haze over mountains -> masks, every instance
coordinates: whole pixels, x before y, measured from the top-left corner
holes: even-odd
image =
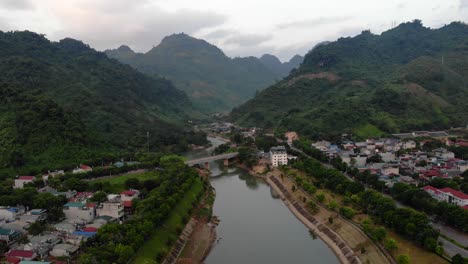
[[[223,51],[203,40],[194,38],[182,33],[165,37],[160,44],[146,53],[135,53],[127,46],[122,46],[117,49],[105,51],[107,55],[129,65],[150,76],[163,77],[173,81],[176,86],[187,93],[196,108],[206,112],[227,111],[253,97],[255,93],[267,87],[288,74],[294,68],[298,67],[303,60],[302,56],[296,56],[286,63],[282,63],[275,57],[271,55],[265,55],[259,59],[254,57],[236,58],[232,59],[226,56]]]
[[[278,131],[295,130],[301,134],[315,138],[330,137],[344,133],[351,133],[362,137],[371,136],[375,137],[386,133],[426,129],[442,129],[454,126],[466,126],[468,121],[468,26],[463,23],[455,22],[438,29],[425,28],[418,19],[398,26],[379,35],[365,31],[353,38],[341,38],[334,42],[316,47],[307,54],[302,65],[282,81],[264,90],[253,99],[233,110],[232,119],[246,126],[258,126]]]

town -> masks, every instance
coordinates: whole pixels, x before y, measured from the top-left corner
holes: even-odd
[[[20,263],[52,263],[46,261],[54,261],[53,263],[68,263],[80,250],[80,246],[88,239],[96,235],[100,228],[109,223],[121,223],[132,217],[133,209],[132,202],[140,197],[140,191],[135,189],[127,189],[117,193],[106,194],[101,191],[92,192],[71,190],[65,191],[59,191],[47,184],[66,174],[63,170],[46,173],[40,179],[33,176],[20,176],[15,179],[13,188],[18,191],[29,189],[39,182],[42,187],[37,188],[37,193],[51,195],[59,199],[63,198],[64,204],[57,209],[61,212],[50,212],[42,208],[30,208],[21,204],[14,206],[0,206],[0,239],[3,243],[3,249],[9,248],[5,253],[7,263],[15,264]],[[71,175],[81,176],[93,171],[92,167],[85,165],[81,165],[67,173]],[[114,168],[132,168],[139,162],[123,162],[119,161],[110,165]],[[52,214],[60,216],[53,221],[46,221]],[[33,260],[42,260],[36,262]]]
[[[407,137],[405,139],[391,138],[367,139],[366,141],[356,142],[345,140],[340,147],[327,141],[319,141],[312,144],[312,146],[320,150],[332,159],[338,157],[349,166],[353,168],[357,168],[360,172],[367,171],[378,176],[379,180],[385,183],[386,187],[392,187],[396,182],[400,182],[420,186],[436,199],[440,201],[445,201],[450,204],[454,204],[468,210],[468,195],[460,191],[447,187],[440,189],[424,185],[441,180],[450,181],[456,179],[461,179],[461,175],[468,169],[468,161],[462,159],[456,158],[454,153],[446,149],[446,147],[453,146],[468,146],[468,140],[461,139],[454,142],[448,139],[448,134],[439,133],[437,139],[427,139],[417,142]],[[435,148],[430,147],[431,142],[437,142],[443,144],[443,146]],[[407,134],[396,134],[395,136],[403,137]],[[432,136],[427,133],[423,135]]]

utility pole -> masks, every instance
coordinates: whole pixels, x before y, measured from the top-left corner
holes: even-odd
[[[148,154],[150,151],[150,147],[149,138],[150,134],[148,130],[147,132],[147,150]]]

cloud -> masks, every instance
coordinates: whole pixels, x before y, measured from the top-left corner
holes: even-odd
[[[241,46],[253,46],[258,45],[272,39],[274,37],[270,34],[263,35],[259,34],[243,34],[237,33],[227,38],[224,42],[224,44],[233,44]]]
[[[219,29],[214,31],[213,31],[202,36],[202,38],[211,39],[220,39],[225,38],[231,35],[236,33],[236,31],[227,29]]]
[[[350,16],[335,16],[333,17],[321,17],[312,19],[304,20],[299,20],[295,21],[276,25],[276,28],[279,29],[283,30],[284,29],[295,28],[314,27],[331,24],[335,24],[348,21],[352,19],[354,17]]]
[[[1,0],[0,3],[0,8],[4,8],[10,10],[29,10],[34,9],[34,6],[30,0]]]
[[[70,37],[79,39],[89,43],[93,47],[100,50],[119,46],[123,44],[129,45],[137,51],[146,51],[159,43],[166,36],[175,33],[183,32],[189,34],[193,34],[201,29],[221,26],[226,20],[225,16],[212,12],[187,9],[180,9],[173,12],[167,11],[147,1],[107,0],[100,0],[98,4],[91,0],[80,0],[80,6],[74,0],[69,1],[58,2],[53,11],[60,24],[61,29],[47,35],[55,39]],[[47,0],[55,2],[59,0]]]
[[[463,11],[466,10],[468,10],[468,0],[460,0],[459,9]]]

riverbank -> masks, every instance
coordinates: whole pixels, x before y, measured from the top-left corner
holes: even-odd
[[[168,243],[171,245],[178,240],[177,237],[184,229],[183,223],[186,223],[185,218],[199,199],[196,197],[204,190],[202,181],[198,178],[197,180],[189,191],[185,194],[184,198],[180,201],[165,221],[163,227],[155,231],[149,240],[145,242],[145,243],[136,254],[136,256],[132,263],[150,263],[156,259],[161,260],[170,253],[171,249],[168,249]]]
[[[298,202],[294,200],[289,192],[279,181],[274,175],[268,175],[266,178],[266,182],[276,191],[289,209],[307,228],[325,242],[334,253],[342,264],[359,264],[363,262],[355,255],[353,250],[348,246],[342,238],[318,221],[303,208]]]
[[[266,167],[250,168],[242,164],[237,164],[238,167],[247,171],[251,175],[262,179],[277,192],[281,199],[292,213],[299,220],[312,232],[325,242],[330,249],[331,249],[342,264],[357,264],[362,262],[354,253],[354,252],[341,237],[329,229],[324,225],[318,221],[303,208],[298,202],[294,200],[292,195],[289,192],[279,181],[275,183],[272,178],[276,177],[269,173],[265,173],[267,169]],[[370,262],[373,263],[389,263],[387,262]]]
[[[188,236],[183,246],[180,250],[180,255],[175,263],[181,264],[186,263],[201,264],[209,254],[216,240],[216,227],[219,222],[218,218],[216,216],[212,216],[212,209],[215,198],[215,194],[214,190],[210,185],[200,205],[193,214],[192,219],[195,223],[192,227],[191,232]]]

